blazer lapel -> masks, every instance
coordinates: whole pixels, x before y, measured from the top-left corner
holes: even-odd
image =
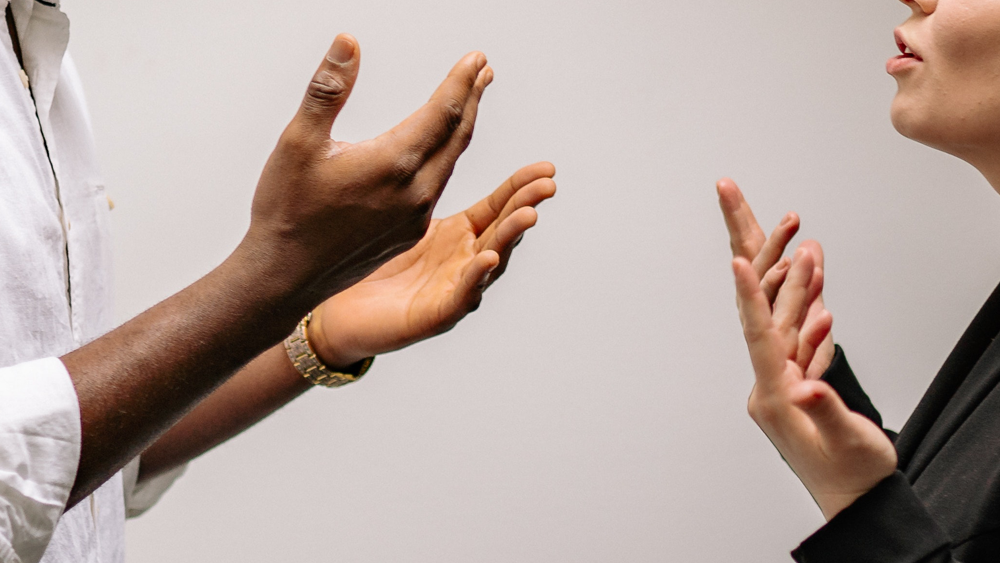
[[[1000,286],[997,286],[956,345],[896,440],[899,466],[913,482],[947,440],[1000,378],[1000,344],[992,346],[993,340],[1000,332]]]

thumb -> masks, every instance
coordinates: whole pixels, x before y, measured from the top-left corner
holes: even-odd
[[[852,421],[851,412],[835,390],[824,381],[810,380],[801,383],[796,393],[792,398],[792,402],[806,414],[813,422],[825,442],[837,442],[843,440],[849,440],[858,432]]]
[[[336,38],[310,83],[300,108],[295,118],[301,127],[302,132],[308,135],[322,136],[324,140],[329,139],[333,123],[349,97],[357,77],[360,60],[360,49],[355,38],[348,34],[340,34]]]

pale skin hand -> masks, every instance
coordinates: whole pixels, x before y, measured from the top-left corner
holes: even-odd
[[[279,363],[275,348],[307,311],[366,277],[400,253],[412,248],[425,236],[434,207],[459,158],[471,140],[480,98],[493,75],[482,53],[472,52],[457,63],[427,104],[396,127],[379,137],[353,145],[334,141],[330,131],[357,78],[361,51],[352,36],[340,35],[311,79],[301,106],[282,135],[263,172],[254,197],[250,227],[242,242],[224,263],[194,284],[101,338],[61,358],[77,391],[81,414],[82,440],[78,471],[67,507],[74,506],[158,439],[249,361],[256,368],[240,372],[256,383],[266,370],[280,375],[274,381],[289,381],[290,362]],[[247,420],[245,411],[225,419],[215,428],[239,426],[232,421]],[[284,396],[259,397],[261,404],[274,405]]]
[[[748,411],[809,491],[828,520],[850,505],[895,471],[897,462],[895,449],[882,430],[864,416],[850,411],[833,388],[826,383],[806,376],[824,339],[828,338],[833,319],[829,312],[816,304],[822,291],[823,271],[813,256],[818,244],[810,242],[799,247],[784,274],[773,301],[762,286],[761,277],[747,256],[736,256],[733,261],[739,311],[755,374],[755,384],[748,403]],[[811,327],[806,328],[807,317],[811,317]]]
[[[432,222],[425,237],[412,249],[398,256],[358,284],[336,295],[315,310],[309,333],[310,343],[324,362],[331,366],[348,366],[363,358],[396,350],[447,331],[479,305],[484,290],[504,272],[514,247],[537,220],[536,206],[555,194],[554,168],[550,163],[542,162],[522,168],[507,180],[489,196],[463,212]]]
[[[357,285],[335,296],[316,309],[309,336],[321,359],[331,367],[344,368],[366,356],[385,353],[447,331],[478,305],[484,289],[504,272],[512,252],[526,230],[534,225],[537,217],[534,207],[555,194],[554,167],[545,161],[522,168],[485,199],[465,211],[447,219],[433,221],[426,235],[414,248],[392,260]],[[140,482],[156,476],[193,459],[246,429],[314,387],[293,368],[281,344],[257,357],[174,426],[141,455]]]
[[[719,201],[730,237],[730,243],[734,258],[741,257],[750,261],[756,274],[761,280],[761,288],[771,304],[774,303],[778,290],[786,276],[791,262],[789,258],[781,258],[787,246],[800,229],[800,218],[793,212],[787,213],[770,237],[766,237],[739,188],[731,179],[725,178],[716,183]],[[811,353],[813,358],[805,372],[808,379],[819,379],[829,367],[835,354],[835,348],[832,332],[828,332],[825,338],[818,340],[814,334],[820,327],[816,322],[825,308],[821,292],[812,304],[804,326],[803,353]],[[814,241],[805,241],[802,246],[810,252],[818,269],[822,271],[824,260],[822,248]],[[808,342],[820,341],[814,351],[810,351]]]

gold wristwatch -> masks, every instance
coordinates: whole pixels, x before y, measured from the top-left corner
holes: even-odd
[[[374,357],[365,358],[349,366],[345,372],[340,372],[329,369],[316,355],[308,341],[307,334],[307,329],[312,317],[311,311],[300,321],[295,330],[284,342],[284,346],[289,358],[299,373],[312,384],[328,387],[339,387],[358,380],[367,373],[374,361]]]

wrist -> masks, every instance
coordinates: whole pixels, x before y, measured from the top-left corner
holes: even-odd
[[[322,313],[322,306],[313,311],[313,316],[306,333],[309,345],[323,364],[335,370],[343,370],[374,354],[367,354],[353,353],[338,346],[331,339],[328,332],[324,328]]]

